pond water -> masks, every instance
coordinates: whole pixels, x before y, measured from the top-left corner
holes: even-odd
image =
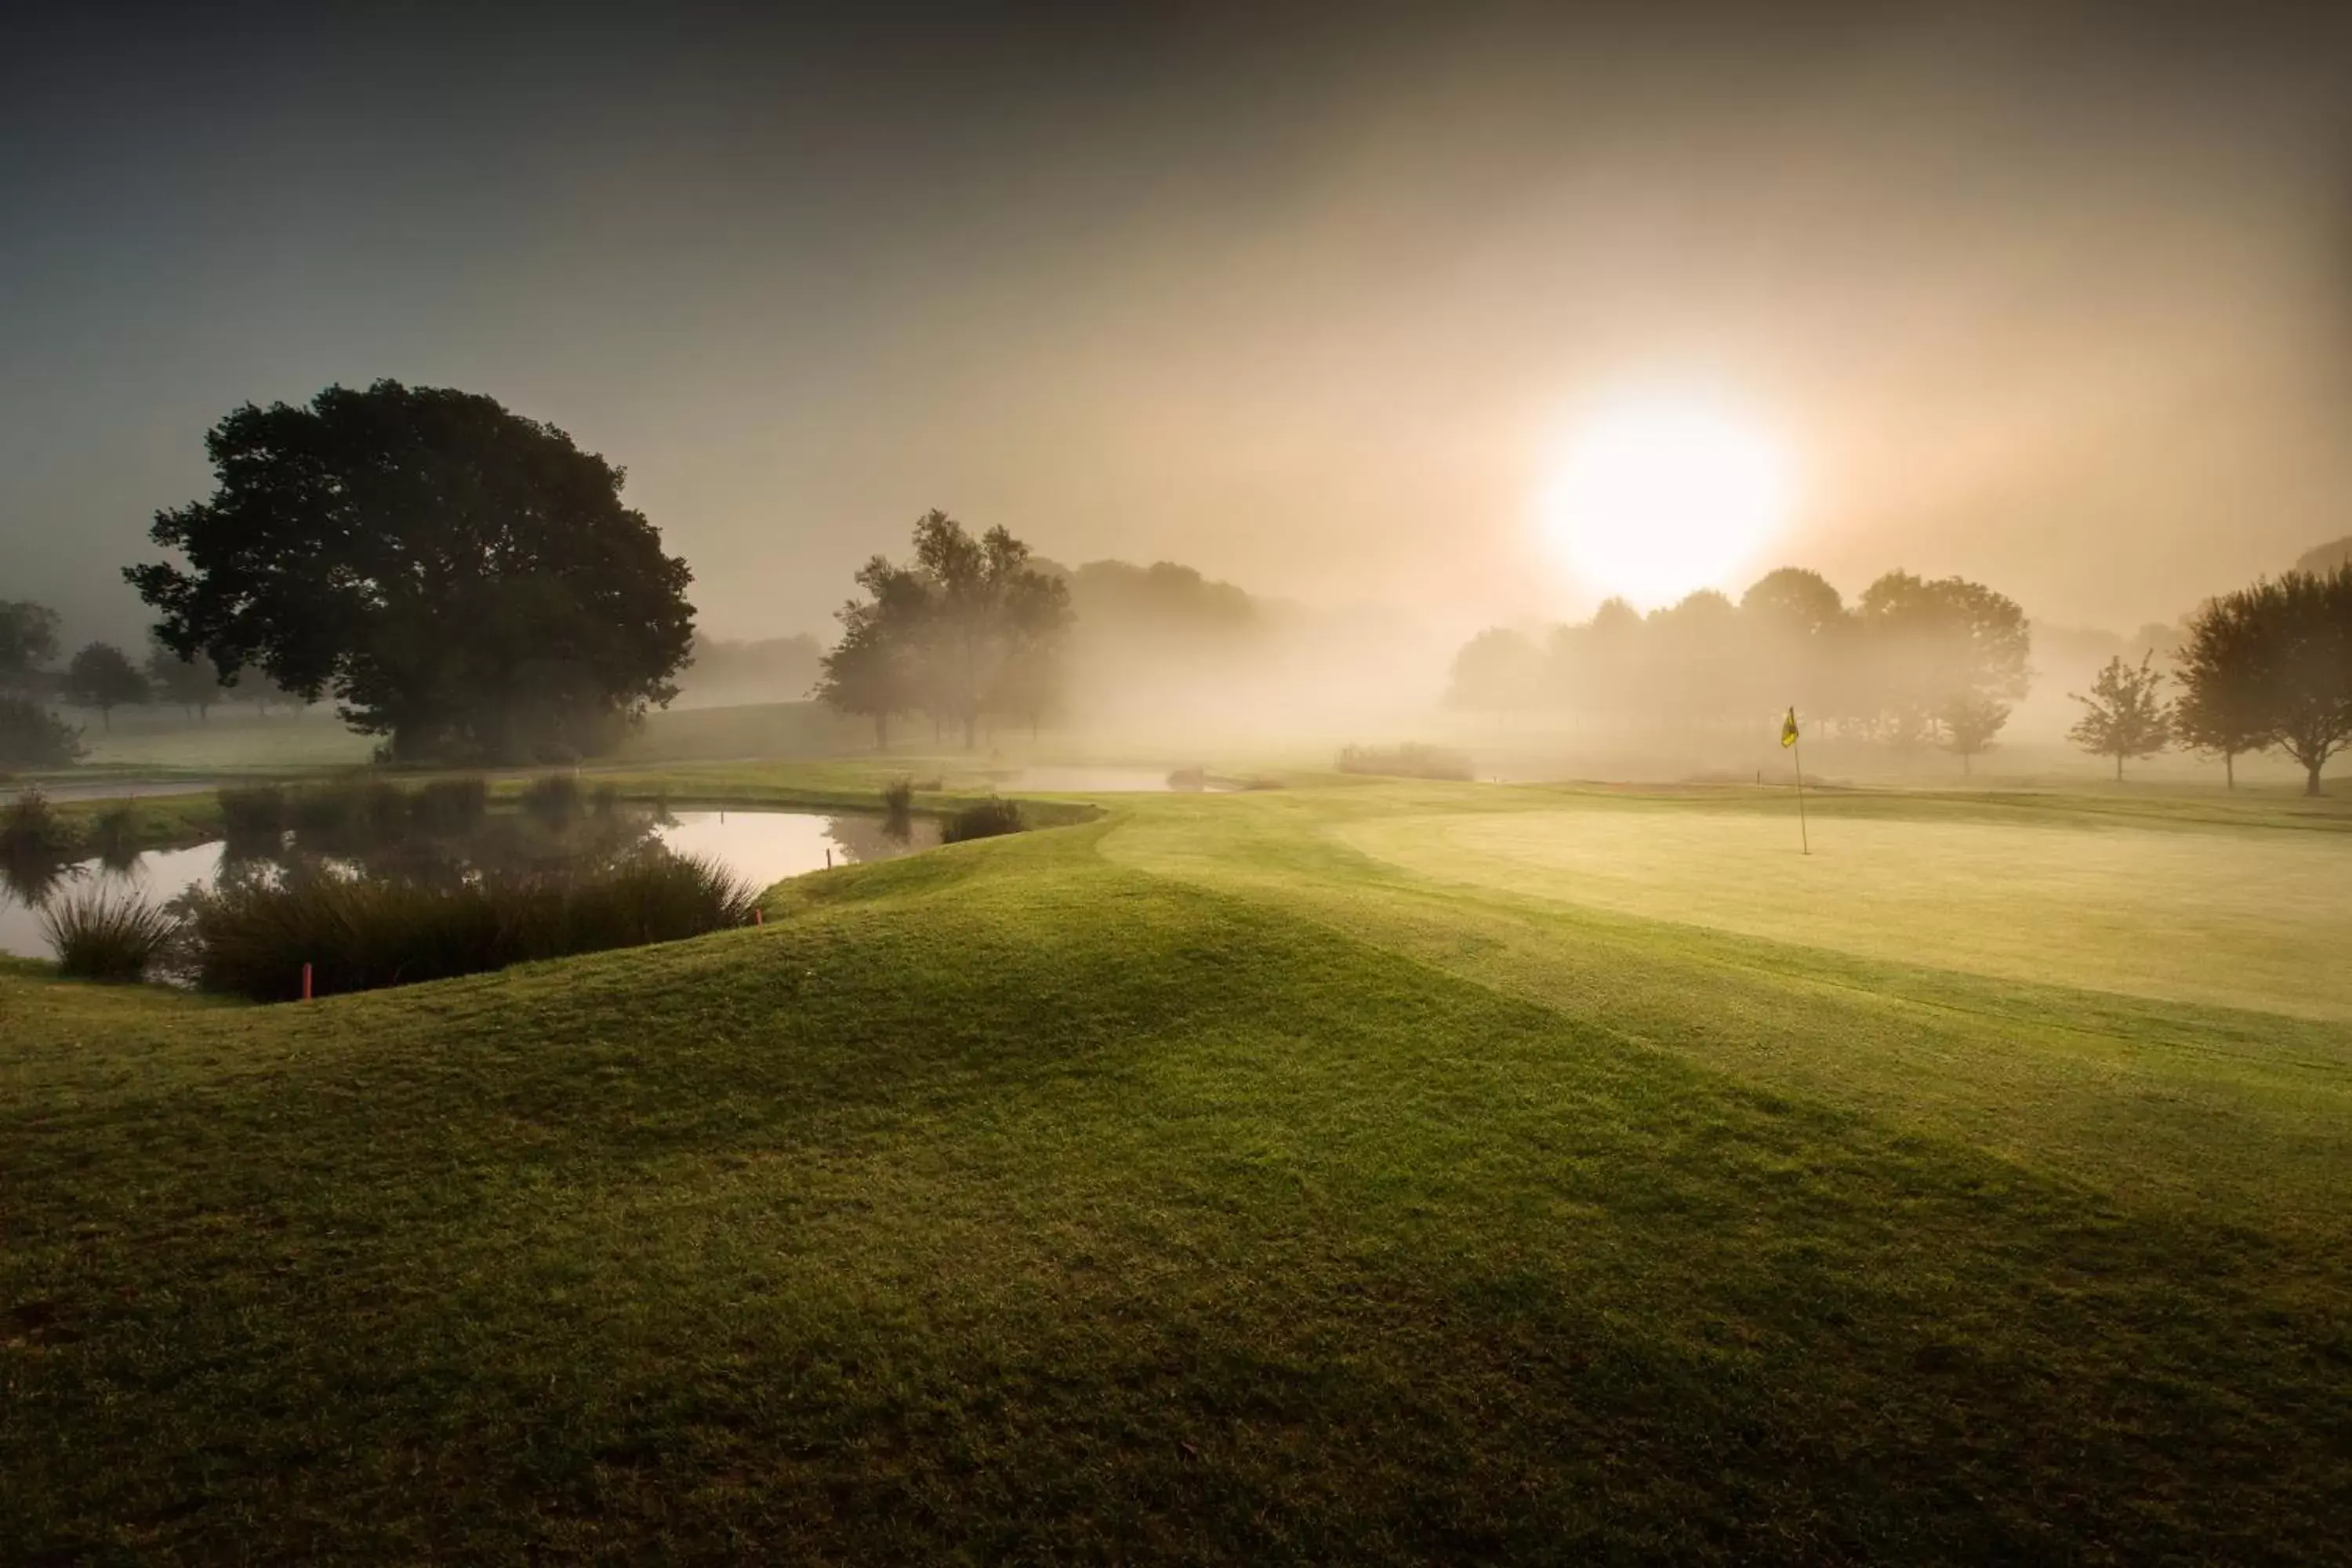
[[[345,869],[418,876],[463,875],[489,867],[509,869],[554,866],[586,856],[604,856],[652,840],[675,852],[715,859],[756,888],[826,867],[892,858],[939,844],[939,823],[918,816],[897,834],[879,814],[695,809],[663,816],[630,815],[614,823],[588,817],[569,829],[532,823],[519,813],[491,812],[464,833],[372,842],[310,841],[299,828],[258,854],[242,847],[237,862],[282,866],[307,859],[329,861]],[[0,880],[0,953],[37,959],[52,956],[40,925],[40,903],[62,890],[95,882],[110,890],[133,891],[159,905],[217,879],[231,846],[215,841],[191,847],[146,852],[110,867],[97,858],[33,868],[13,868]]]

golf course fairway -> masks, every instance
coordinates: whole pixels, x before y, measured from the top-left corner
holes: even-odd
[[[1111,801],[1098,818],[781,883],[759,928],[419,986],[261,1008],[0,968],[0,1561],[1056,1561],[2315,1562],[2341,1555],[2352,1465],[2352,813],[2277,798],[1832,794],[1814,803],[1803,858],[1791,802],[1761,791],[1638,792],[1301,779],[1284,790]]]

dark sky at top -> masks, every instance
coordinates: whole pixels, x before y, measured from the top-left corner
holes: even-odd
[[[149,515],[208,489],[200,436],[227,408],[385,376],[488,392],[628,467],[631,494],[695,566],[706,625],[728,634],[822,628],[853,567],[932,504],[1013,529],[1058,559],[1172,557],[1294,599],[1410,604],[1445,622],[1582,610],[1532,544],[1527,509],[1562,410],[1619,382],[1681,376],[1730,388],[1800,456],[1804,505],[1780,555],[1822,566],[1851,592],[1887,565],[1982,576],[2058,620],[2167,618],[2352,523],[2352,7],[1479,7],[1345,5],[648,7],[388,5],[11,8],[0,31],[0,590],[59,604],[79,635],[129,633],[139,617],[114,569],[142,553]]]

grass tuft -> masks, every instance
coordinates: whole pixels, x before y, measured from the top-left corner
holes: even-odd
[[[299,996],[302,965],[312,964],[315,994],[362,991],[497,970],[516,963],[676,940],[750,922],[756,900],[753,889],[713,861],[657,852],[633,856],[616,865],[575,872],[515,873],[447,883],[354,875],[329,867],[307,867],[283,877],[236,877],[193,898],[187,967],[198,988],[269,1002]]]
[[[57,958],[60,973],[68,977],[114,983],[132,983],[142,980],[172,942],[179,924],[173,917],[133,892],[110,890],[101,886],[86,886],[52,899],[42,910],[40,926]]]

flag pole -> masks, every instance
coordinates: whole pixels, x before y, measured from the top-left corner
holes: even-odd
[[[1805,856],[1810,856],[1809,829],[1806,822],[1801,763],[1801,728],[1794,723],[1792,707],[1791,717],[1796,737],[1791,742],[1792,755],[1795,766],[1801,827],[1801,851]]]

